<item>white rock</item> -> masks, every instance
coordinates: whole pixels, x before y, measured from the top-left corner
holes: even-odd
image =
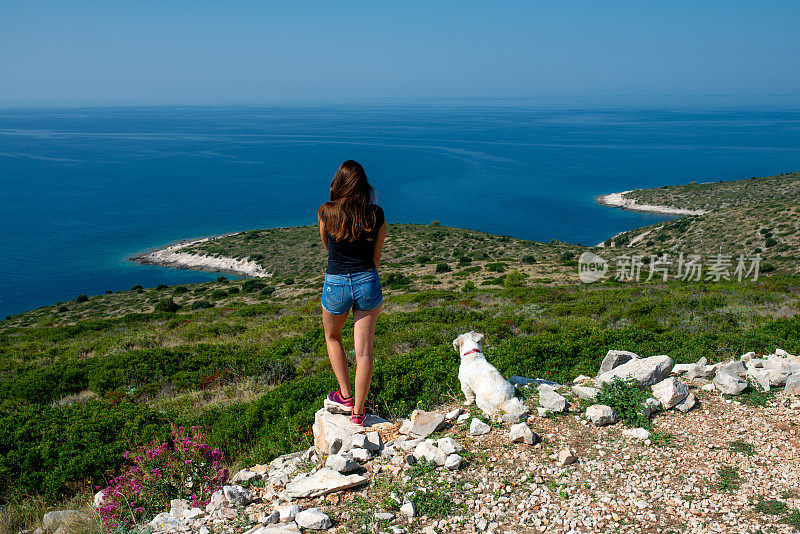
[[[762,391],[769,391],[771,386],[769,372],[762,369],[757,368],[753,367],[748,367],[746,374],[747,378],[753,381],[758,388]]]
[[[743,361],[739,360],[740,361],[731,361],[723,363],[717,365],[717,371],[724,371],[742,378],[746,376],[747,367]]]
[[[684,413],[688,412],[692,408],[696,405],[696,398],[694,393],[689,393],[685,399],[675,406],[675,408]]]
[[[382,445],[382,441],[378,432],[375,431],[367,433],[354,433],[352,440],[352,448],[362,448],[374,452],[380,451]]]
[[[327,515],[317,508],[309,508],[296,515],[296,522],[300,528],[314,530],[322,530],[330,528],[332,522],[328,515]]]
[[[238,506],[245,506],[254,500],[253,494],[247,489],[238,485],[227,485],[223,487],[223,492],[227,500],[231,505]]]
[[[300,509],[298,505],[294,503],[289,503],[277,507],[277,508],[274,510],[278,512],[280,521],[285,522],[293,521],[300,512]]]
[[[172,499],[170,502],[170,512],[169,512],[171,516],[178,519],[183,518],[184,514],[190,509],[189,501],[185,499]]]
[[[715,387],[716,386],[712,383],[707,383],[709,384],[705,384],[700,388],[704,391],[708,391],[706,392],[713,391],[714,391]]]
[[[600,390],[597,388],[586,386],[582,386],[576,385],[571,388],[575,395],[581,399],[589,401],[594,401],[600,393]]]
[[[350,452],[355,460],[364,462],[370,460],[372,456],[371,452],[369,450],[361,448],[353,448]]]
[[[231,482],[238,484],[246,483],[254,479],[260,478],[259,474],[246,468],[239,471],[231,478]]]
[[[523,442],[529,445],[534,445],[534,434],[526,423],[522,422],[511,426],[509,432],[509,438],[511,442]]]
[[[648,419],[655,413],[656,413],[664,408],[660,401],[652,397],[648,397],[644,404],[644,414]]]
[[[566,400],[564,397],[552,390],[547,388],[540,388],[539,393],[539,398],[538,400],[541,407],[553,412],[563,412],[566,408]]]
[[[580,375],[574,379],[571,384],[571,385],[575,386],[576,385],[583,385],[594,381],[593,380],[592,378],[584,375]]]
[[[414,456],[418,461],[424,458],[428,461],[433,463],[437,466],[444,466],[446,459],[446,455],[436,446],[425,441],[419,443],[414,450]]]
[[[618,422],[618,418],[611,406],[595,404],[587,408],[586,413],[587,418],[596,426],[604,426]]]
[[[738,395],[748,386],[747,381],[736,375],[727,372],[721,369],[718,369],[713,381],[714,385],[722,392],[731,395]]]
[[[626,429],[621,433],[625,436],[629,436],[641,441],[647,440],[650,436],[650,432],[643,428],[636,428],[632,429]]]
[[[94,494],[94,495],[93,501],[95,509],[101,506],[103,502],[104,496],[104,492],[105,491],[101,490]]]
[[[193,507],[184,513],[183,518],[188,520],[192,520],[206,515],[205,511],[197,507]]]
[[[437,440],[437,446],[445,455],[449,455],[455,453],[461,452],[463,450],[463,446],[451,437],[445,437]]]
[[[448,455],[445,461],[444,466],[450,470],[454,471],[459,469],[463,460],[463,458],[458,454],[455,453]]]
[[[674,375],[681,375],[686,373],[693,368],[695,364],[675,364],[671,372]]]
[[[689,395],[689,387],[679,379],[675,377],[670,377],[652,386],[653,395],[661,402],[665,409],[669,409],[675,406],[684,400]]]
[[[410,427],[407,433],[413,437],[424,438],[437,430],[441,426],[445,419],[445,415],[437,412],[428,412],[417,409],[412,412],[410,419]]]
[[[470,419],[471,415],[469,413],[465,413],[460,415],[457,417],[457,422],[462,423],[460,422],[464,422]]]
[[[174,529],[180,525],[184,524],[182,520],[174,517],[165,511],[155,516],[148,524],[149,527],[154,530],[162,531]],[[51,532],[52,528],[45,527],[43,522],[43,527],[46,532]]]
[[[562,467],[575,463],[578,459],[574,449],[570,448],[565,448],[560,450],[557,456],[557,460],[556,462],[557,466]]]
[[[549,412],[547,409],[540,406],[541,407],[537,407],[537,413],[539,417],[543,417],[542,418],[547,416]]]
[[[414,517],[416,512],[414,504],[411,502],[405,502],[400,508],[400,512],[410,518]]]
[[[470,434],[474,436],[478,436],[486,434],[490,432],[491,428],[489,425],[476,418],[473,418],[470,425]]]
[[[786,358],[793,356],[786,351],[780,348],[776,348],[775,351],[775,355],[778,356]]]
[[[668,377],[674,365],[673,360],[668,356],[662,355],[638,359],[633,359],[608,371],[598,376],[597,381],[602,384],[612,382],[616,377],[624,380],[631,378],[637,382],[640,387],[650,386],[659,382]]]
[[[342,442],[341,448],[338,452],[349,449],[352,444],[352,438],[355,429],[352,424],[349,416],[338,414],[333,414],[323,408],[319,410],[315,413],[315,420],[312,428],[314,435],[314,444],[318,454],[328,453],[337,438]],[[364,421],[364,426],[368,431],[371,427],[387,422],[387,421],[371,414],[366,414]]]
[[[222,490],[216,490],[212,495],[209,502],[206,506],[206,511],[209,513],[220,509],[227,506],[228,502]]]
[[[62,526],[70,523],[74,521],[83,521],[88,519],[85,514],[77,510],[61,510],[46,513],[43,515],[42,524],[42,528],[46,531],[52,531]]]
[[[457,419],[463,412],[463,408],[457,408],[445,414],[445,420],[448,421],[453,421]]]
[[[358,474],[345,475],[326,468],[322,468],[311,475],[301,479],[296,479],[287,484],[285,492],[287,497],[292,498],[299,498],[316,497],[333,492],[360,486],[367,483],[368,479]]]
[[[598,376],[609,371],[634,359],[639,359],[639,356],[632,352],[621,350],[609,350],[603,359],[598,372]]]
[[[784,389],[785,393],[792,395],[800,396],[800,375],[791,375],[786,381]]]
[[[748,362],[756,357],[756,353],[751,351],[742,355],[740,358],[741,361]]]
[[[347,451],[343,453],[330,455],[326,458],[325,467],[340,473],[348,473],[357,470],[359,467],[358,463],[354,460],[352,451]]]
[[[267,525],[259,527],[247,532],[247,534],[298,534],[302,531],[295,522],[291,522],[278,525]]]
[[[391,513],[385,512],[379,512],[374,514],[374,518],[379,521],[388,521],[392,520],[395,516]]]

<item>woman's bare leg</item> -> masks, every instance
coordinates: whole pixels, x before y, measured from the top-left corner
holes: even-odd
[[[350,383],[350,376],[348,364],[342,344],[342,331],[349,313],[338,315],[332,314],[323,308],[322,312],[325,337],[328,355],[334,372],[340,387],[340,391],[344,397],[350,397],[352,394]]]
[[[354,337],[356,361],[355,394],[353,413],[361,414],[365,412],[365,401],[370,386],[373,370],[373,344],[376,322],[382,306],[376,309],[367,311],[353,309],[354,323]]]

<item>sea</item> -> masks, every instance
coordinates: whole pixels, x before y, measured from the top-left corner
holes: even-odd
[[[327,199],[330,180],[341,161],[353,158],[363,164],[390,223],[439,223],[545,242],[553,239],[592,246],[619,232],[669,218],[597,205],[597,195],[639,188],[764,176],[800,169],[800,107],[669,103],[652,105],[579,103],[433,101],[406,103],[246,106],[132,106],[0,108],[0,318],[75,297],[144,286],[198,282],[215,278],[218,274],[135,264],[129,256],[179,240],[259,228],[315,224],[317,206]]]

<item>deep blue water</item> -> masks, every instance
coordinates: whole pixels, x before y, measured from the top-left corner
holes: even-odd
[[[341,160],[354,158],[364,164],[390,222],[440,223],[543,241],[552,239],[592,245],[622,230],[656,222],[664,217],[606,208],[593,203],[597,194],[668,184],[761,176],[800,169],[800,113],[799,109],[627,107],[538,108],[530,105],[436,105],[409,106],[245,107],[179,107],[64,109],[0,109],[0,256],[4,261],[0,282],[0,317],[85,294],[127,289],[137,283],[148,286],[208,280],[215,274],[138,265],[124,260],[133,253],[176,240],[248,229],[316,223],[316,207],[326,199],[330,179]]]

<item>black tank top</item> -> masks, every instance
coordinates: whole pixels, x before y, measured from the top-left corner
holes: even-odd
[[[376,205],[376,224],[371,232],[351,243],[346,241],[336,241],[331,234],[327,232],[328,248],[328,257],[326,274],[348,274],[369,271],[375,268],[374,259],[375,238],[385,221],[383,209]]]

